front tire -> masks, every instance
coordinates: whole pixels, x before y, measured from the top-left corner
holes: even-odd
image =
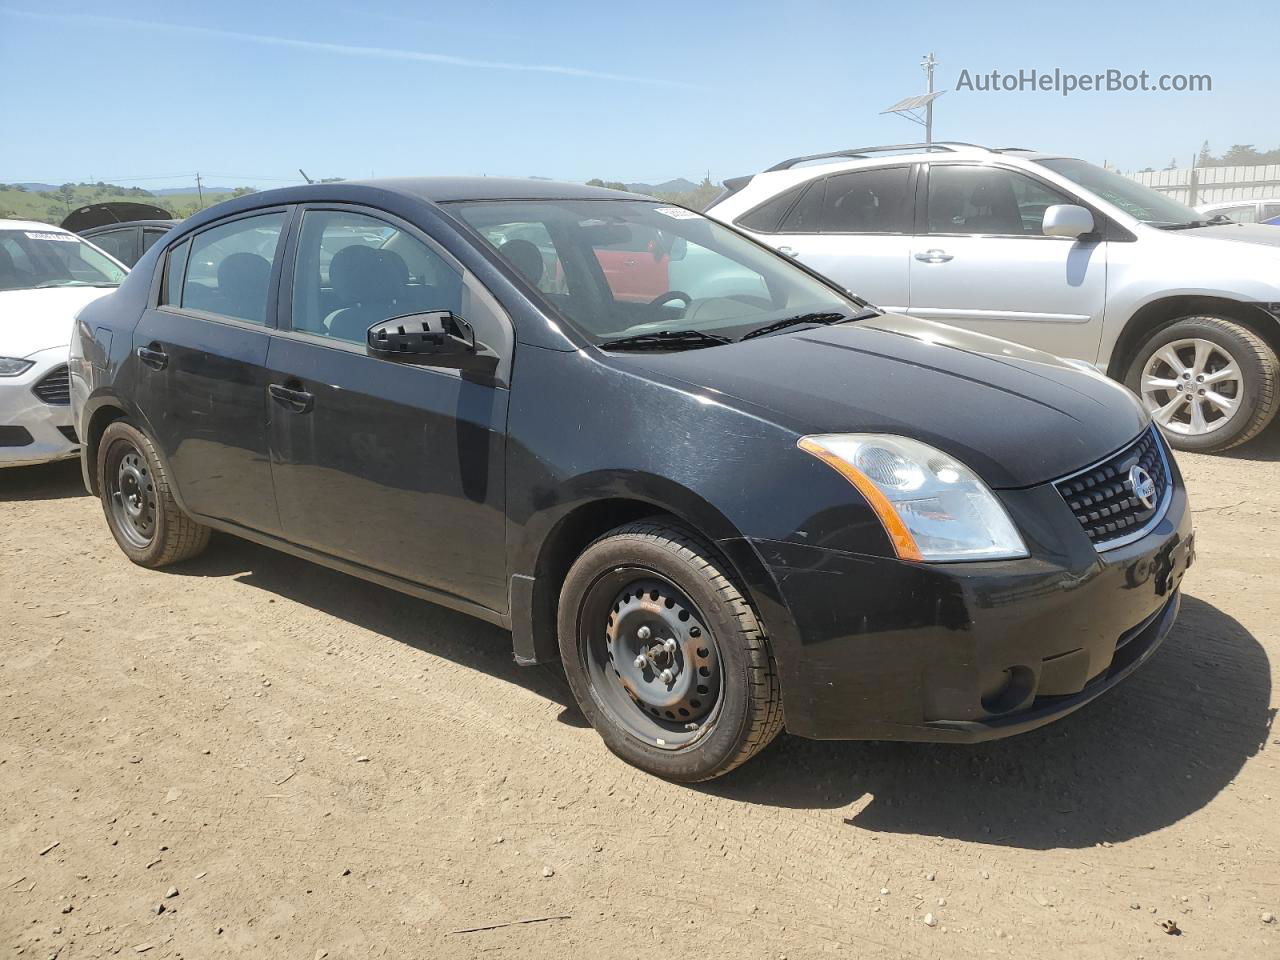
[[[172,495],[166,472],[151,440],[140,430],[126,420],[116,420],[106,428],[98,446],[97,465],[97,484],[109,528],[121,549],[133,562],[148,568],[158,568],[194,557],[206,549],[211,529],[186,516]]]
[[[697,536],[679,527],[655,521],[640,521],[619,527],[590,544],[569,570],[561,591],[558,621],[560,653],[568,681],[581,710],[612,752],[638,768],[672,781],[698,782],[724,775],[766,747],[782,729],[783,715],[776,665],[760,622],[720,556]]]
[[[1264,429],[1275,414],[1280,393],[1280,366],[1275,351],[1253,331],[1231,320],[1212,316],[1186,317],[1158,330],[1139,347],[1124,381],[1138,395],[1175,449],[1203,453],[1219,452],[1249,441]]]

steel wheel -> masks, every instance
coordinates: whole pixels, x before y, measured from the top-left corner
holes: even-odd
[[[1240,412],[1244,383],[1239,364],[1222,346],[1201,337],[1173,341],[1160,347],[1148,360],[1143,370],[1140,383],[1142,400],[1156,422],[1166,431],[1190,437],[1203,436],[1222,429]]]
[[[616,569],[595,582],[587,595],[583,610],[583,658],[601,706],[624,730],[649,744],[667,750],[679,750],[699,739],[715,720],[721,701],[722,672],[719,646],[701,614],[684,593],[665,578],[645,569]]]
[[[110,466],[107,477],[109,505],[118,530],[134,546],[144,548],[150,545],[155,536],[157,503],[154,483],[145,457],[134,447],[119,441],[122,451],[113,455],[114,464]]]

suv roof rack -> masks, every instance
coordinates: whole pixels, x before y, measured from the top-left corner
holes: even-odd
[[[870,154],[900,151],[914,151],[925,152],[944,151],[953,152],[963,149],[989,150],[989,148],[976,144],[958,141],[936,141],[931,143],[910,143],[861,147],[818,154],[795,157],[769,167],[765,172],[771,172],[789,169],[805,162],[833,159],[860,159]]]

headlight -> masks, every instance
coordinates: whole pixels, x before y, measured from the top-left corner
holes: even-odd
[[[879,517],[900,559],[931,562],[966,560],[1012,559],[1029,556],[1022,539],[999,500],[972,471],[945,453],[923,443],[903,437],[868,434],[831,434],[802,437],[797,446],[832,466],[864,495]]]
[[[15,358],[0,357],[0,377],[10,377],[20,375],[33,365],[33,361],[23,359]]]

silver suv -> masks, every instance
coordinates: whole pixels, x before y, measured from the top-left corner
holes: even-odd
[[[1137,392],[1177,449],[1217,452],[1244,442],[1262,431],[1275,413],[1280,393],[1280,229],[1212,218],[1115,173],[1077,159],[1013,148],[990,149],[960,142],[851,149],[790,159],[756,175],[731,179],[708,211],[888,310],[933,319],[1090,363]]]

